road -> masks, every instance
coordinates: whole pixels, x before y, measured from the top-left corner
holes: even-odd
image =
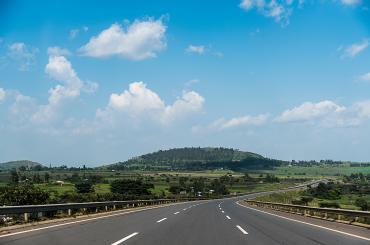
[[[61,225],[37,230],[11,234],[6,236],[0,234],[0,245],[42,245],[46,244],[67,245],[90,245],[94,244],[105,245],[133,244],[146,245],[152,244],[167,245],[191,245],[200,244],[205,245],[260,244],[273,245],[277,244],[292,245],[330,244],[337,245],[355,245],[370,244],[370,239],[341,233],[321,227],[282,218],[238,205],[240,198],[206,201],[189,202],[124,214],[117,214],[106,217],[101,217],[81,222]]]

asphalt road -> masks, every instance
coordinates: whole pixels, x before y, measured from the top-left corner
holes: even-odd
[[[39,230],[5,236],[0,236],[0,244],[23,245],[42,245],[46,244],[69,245],[90,245],[94,244],[105,245],[132,244],[147,245],[151,244],[166,245],[185,245],[205,244],[210,245],[257,244],[275,245],[273,244],[296,245],[316,244],[351,245],[370,244],[370,239],[366,240],[361,238],[286,219],[241,206],[236,203],[240,198],[231,199],[190,202],[121,215],[117,215]]]

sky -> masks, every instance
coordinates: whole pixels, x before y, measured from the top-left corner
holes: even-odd
[[[258,153],[266,157],[287,160],[317,160],[324,159],[362,161],[370,161],[370,33],[370,3],[364,0],[290,0],[158,1],[66,1],[58,0],[44,1],[0,0],[0,162],[24,159],[55,165],[66,164],[70,166],[95,166],[121,161],[142,154],[168,148],[198,146],[229,147]]]

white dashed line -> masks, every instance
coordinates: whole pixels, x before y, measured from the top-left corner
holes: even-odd
[[[188,208],[184,208],[183,211],[186,211],[187,209]]]
[[[228,216],[225,217],[230,220],[231,218]]]
[[[132,233],[132,234],[125,237],[120,240],[113,243],[110,245],[116,245],[120,244],[125,241],[139,234],[138,232],[134,232],[136,233]]]
[[[174,215],[180,214],[179,213],[179,212],[175,212]]]
[[[159,220],[156,222],[159,223],[167,219],[168,218],[164,218]]]
[[[245,235],[246,235],[249,233],[246,231],[238,225],[236,227]]]
[[[224,213],[223,209],[221,212]]]

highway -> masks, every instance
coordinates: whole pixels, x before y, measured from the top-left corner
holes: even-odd
[[[262,212],[258,210],[242,206],[237,203],[243,197],[218,200],[200,201],[176,204],[158,208],[150,208],[142,211],[109,215],[79,222],[70,222],[66,224],[44,226],[40,229],[31,231],[26,229],[17,233],[0,235],[0,245],[41,245],[45,244],[68,245],[90,245],[94,244],[105,245],[133,244],[144,245],[154,244],[165,245],[185,245],[204,244],[208,245],[257,244],[273,245],[277,244],[292,245],[330,244],[335,245],[370,245],[370,238],[349,233],[338,232],[334,229],[327,229],[321,226],[315,226]],[[322,221],[324,226],[326,221]]]

